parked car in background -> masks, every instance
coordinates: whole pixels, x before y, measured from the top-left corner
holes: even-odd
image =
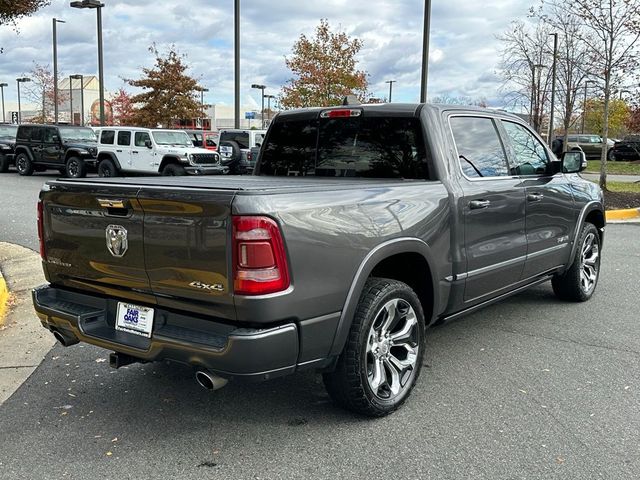
[[[217,150],[218,141],[219,137],[219,132],[215,131],[203,130],[184,130],[192,141],[195,147],[199,147],[204,148],[208,150],[215,151]]]
[[[613,159],[617,161],[635,161],[640,160],[640,135],[629,135],[622,140],[615,142],[612,153]]]
[[[9,167],[14,164],[15,143],[17,130],[17,125],[0,124],[0,173],[4,173],[8,171]]]
[[[573,150],[577,147],[585,153],[587,159],[599,160],[601,157],[603,146],[603,139],[599,135],[591,134],[570,134],[568,137],[568,146],[567,150]],[[614,146],[614,142],[610,139],[607,140],[607,159],[612,160],[612,150]]]
[[[98,145],[98,174],[102,177],[115,177],[120,176],[124,173],[139,174],[158,174],[172,176],[191,174],[198,175],[227,173],[228,168],[221,165],[220,157],[218,153],[194,146],[192,141],[186,132],[179,130],[167,130],[130,127],[102,127]]]
[[[223,165],[229,166],[231,173],[237,174],[252,173],[256,163],[255,153],[252,153],[252,149],[260,148],[265,138],[266,130],[250,129],[220,129],[219,146],[219,152],[221,156]]]
[[[44,171],[48,169],[57,169],[61,174],[71,178],[80,178],[86,176],[87,170],[96,166],[97,146],[95,132],[90,127],[25,124],[19,126],[17,130],[15,148],[15,164],[19,174],[25,176],[30,176],[35,171]]]

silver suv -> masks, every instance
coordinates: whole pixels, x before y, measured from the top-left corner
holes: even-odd
[[[221,156],[222,164],[230,168],[230,173],[239,174],[252,172],[255,166],[258,154],[265,137],[266,130],[250,129],[221,129],[220,133],[218,150]]]
[[[123,173],[142,174],[157,174],[173,176],[191,174],[195,175],[228,173],[229,168],[221,165],[220,157],[218,153],[201,148],[194,147],[189,137],[184,131],[176,130],[166,130],[131,127],[104,127],[100,130],[98,148],[98,174],[102,177],[110,177],[119,176]]]

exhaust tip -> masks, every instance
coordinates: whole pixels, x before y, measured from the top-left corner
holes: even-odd
[[[78,339],[73,336],[69,336],[62,333],[61,331],[57,330],[53,330],[52,332],[54,336],[59,343],[65,347],[68,347],[75,344],[79,343]]]
[[[210,391],[214,391],[219,389],[225,386],[229,381],[210,372],[202,370],[198,370],[195,375],[195,378],[198,384],[203,388]]]

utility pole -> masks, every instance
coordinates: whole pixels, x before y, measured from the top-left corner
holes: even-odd
[[[54,85],[53,89],[54,115],[54,124],[58,125],[58,76],[57,53],[57,23],[65,23],[65,21],[58,19],[54,18],[52,19],[53,33],[53,67]]]
[[[427,99],[428,68],[429,50],[430,23],[431,5],[431,0],[425,0],[423,30],[423,41],[422,64],[422,73],[421,90],[420,103],[426,103]]]
[[[240,0],[234,0],[234,73],[235,91],[234,95],[235,99],[234,101],[235,105],[235,120],[234,124],[236,129],[240,129]]]
[[[395,80],[389,80],[391,81],[386,81],[384,82],[389,84],[389,94],[388,103],[391,103],[392,101],[392,93],[393,83],[397,83],[396,82]]]

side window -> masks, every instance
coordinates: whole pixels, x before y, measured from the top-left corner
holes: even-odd
[[[237,133],[234,140],[236,141],[241,149],[248,149],[250,148],[249,143],[249,134],[240,132],[238,133]]]
[[[55,136],[57,136],[57,132],[55,128],[46,128],[45,131],[44,142],[47,143],[55,143],[54,135]]]
[[[451,117],[450,122],[459,157],[460,166],[465,176],[472,178],[509,176],[505,151],[493,120],[487,117]]]
[[[151,140],[150,137],[149,133],[145,132],[135,132],[134,141],[135,146],[138,147],[145,147],[145,143],[147,140]]]
[[[502,121],[504,127],[514,152],[515,157],[514,174],[521,175],[539,175],[547,173],[548,169],[549,159],[546,150],[539,140],[528,130],[523,126],[512,122]]]
[[[115,135],[115,131],[111,130],[103,130],[101,133],[100,143],[102,144],[113,145],[114,143]]]
[[[117,137],[117,144],[120,146],[130,146],[131,142],[131,132],[129,131],[119,131]]]
[[[43,139],[44,128],[38,127],[34,127],[31,132],[31,137],[29,138],[33,141],[42,141]]]

